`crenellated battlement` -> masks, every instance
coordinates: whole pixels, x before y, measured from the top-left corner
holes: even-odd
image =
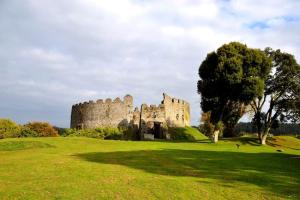
[[[131,95],[127,95],[122,99],[117,97],[113,100],[110,98],[104,99],[99,99],[95,101],[91,100],[76,104],[72,106],[71,121],[71,127],[74,128],[80,127],[83,128],[95,128],[101,126],[119,126],[119,123],[126,124],[125,120],[130,121],[130,114],[132,115],[133,109],[132,111],[133,105],[133,99]]]
[[[93,106],[97,105],[101,105],[105,106],[105,104],[109,105],[110,104],[128,104],[128,102],[132,101],[132,96],[128,95],[126,95],[123,99],[122,101],[119,97],[117,97],[113,100],[110,98],[106,98],[105,100],[101,99],[95,100],[97,101],[91,100],[87,101],[78,103],[73,105],[72,104],[72,108],[78,108],[84,106],[88,106],[92,105]]]
[[[153,110],[151,111],[158,110],[156,111],[163,110],[164,110],[164,106],[165,108],[164,104],[161,104],[157,105],[159,106],[155,105],[152,104],[148,106],[147,104],[142,104],[141,109],[141,111],[149,111]]]
[[[185,104],[189,105],[190,104],[186,101],[181,99],[173,98],[169,96],[165,93],[163,93],[163,99],[162,104],[166,104],[170,103],[175,104],[181,104],[185,105]]]

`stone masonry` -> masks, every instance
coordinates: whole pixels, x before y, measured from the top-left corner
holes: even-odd
[[[113,100],[109,99],[104,100],[100,99],[95,102],[91,101],[77,104],[72,106],[71,119],[71,128],[82,129],[91,129],[99,127],[137,127],[138,129],[140,139],[169,138],[168,132],[167,131],[168,127],[179,127],[190,126],[190,108],[189,103],[183,100],[172,98],[164,93],[163,96],[163,100],[159,106],[142,104],[140,110],[137,107],[133,110],[133,97],[127,94],[123,99],[117,98]]]

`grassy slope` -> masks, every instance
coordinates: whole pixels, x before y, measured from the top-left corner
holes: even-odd
[[[214,145],[205,141],[193,143],[153,142],[117,141],[108,141],[86,138],[38,138],[8,139],[0,140],[0,199],[139,199],[270,199],[300,199],[300,158],[300,140],[284,136],[285,141],[280,140],[280,146],[273,146],[262,147],[250,140],[235,141],[227,140]],[[275,150],[284,146],[284,152],[280,153]],[[294,143],[292,148],[286,148],[290,143]],[[242,144],[240,148],[236,148],[236,143]]]
[[[209,139],[196,128],[192,127],[179,127],[177,128],[169,128],[168,132],[171,134],[171,138],[173,138],[174,140],[178,140],[195,141],[202,141],[207,140]]]

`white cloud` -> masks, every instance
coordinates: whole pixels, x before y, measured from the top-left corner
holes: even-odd
[[[162,92],[166,92],[177,97],[186,99],[191,103],[193,124],[198,121],[200,112],[200,98],[196,91],[196,85],[198,78],[198,68],[207,53],[230,41],[241,41],[249,46],[263,48],[267,46],[275,48],[280,48],[293,54],[299,59],[300,44],[298,38],[300,34],[300,24],[298,11],[300,8],[299,1],[285,1],[281,0],[263,1],[228,1],[222,0],[208,1],[182,0],[178,1],[156,0],[152,1],[132,0],[64,0],[57,2],[47,0],[41,1],[27,0],[21,4],[16,0],[6,0],[0,2],[0,92],[0,107],[2,114],[12,118],[22,123],[34,119],[42,119],[61,126],[69,126],[70,108],[73,103],[93,99],[122,96],[128,93],[134,95],[136,105],[146,102],[150,104],[159,103],[162,97]]]
[[[276,18],[284,16],[297,15],[298,9],[299,11],[300,2],[298,1],[293,0],[289,1],[283,0],[266,0],[262,1],[258,0],[245,0],[241,1],[237,0],[231,0],[230,3],[230,7],[232,10],[232,12],[236,14],[238,19],[239,17],[243,18],[243,20],[248,21],[264,21],[269,19]]]

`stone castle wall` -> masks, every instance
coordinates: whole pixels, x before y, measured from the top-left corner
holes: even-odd
[[[114,99],[113,102],[111,99],[107,99],[104,101],[101,99],[97,100],[96,102],[92,101],[77,104],[72,106],[71,119],[71,128],[90,129],[100,127],[111,127],[128,126],[133,117],[133,99],[131,95],[126,95],[123,100],[123,101],[119,98]]]
[[[180,99],[172,98],[166,94],[164,92],[163,97],[162,105],[163,104],[165,108],[165,117],[167,121],[167,125],[171,127],[179,127],[190,126],[190,108],[189,103],[185,101]]]
[[[163,104],[158,105],[160,106],[152,105],[148,106],[147,104],[142,104],[140,113],[140,133],[142,137],[141,136],[142,140],[144,135],[145,137],[145,134],[154,134],[151,132],[154,132],[155,125],[159,125],[161,128],[166,125],[166,118],[165,108]]]
[[[112,101],[111,99],[92,101],[77,104],[72,106],[71,121],[71,128],[84,129],[90,129],[100,127],[112,127],[129,126],[139,129],[140,139],[166,138],[166,131],[167,127],[182,127],[190,125],[190,110],[189,103],[183,100],[172,98],[166,94],[163,94],[163,101],[158,106],[154,105],[147,106],[146,104],[142,104],[140,110],[136,107],[133,111],[133,97],[127,94],[122,101],[119,97]]]

